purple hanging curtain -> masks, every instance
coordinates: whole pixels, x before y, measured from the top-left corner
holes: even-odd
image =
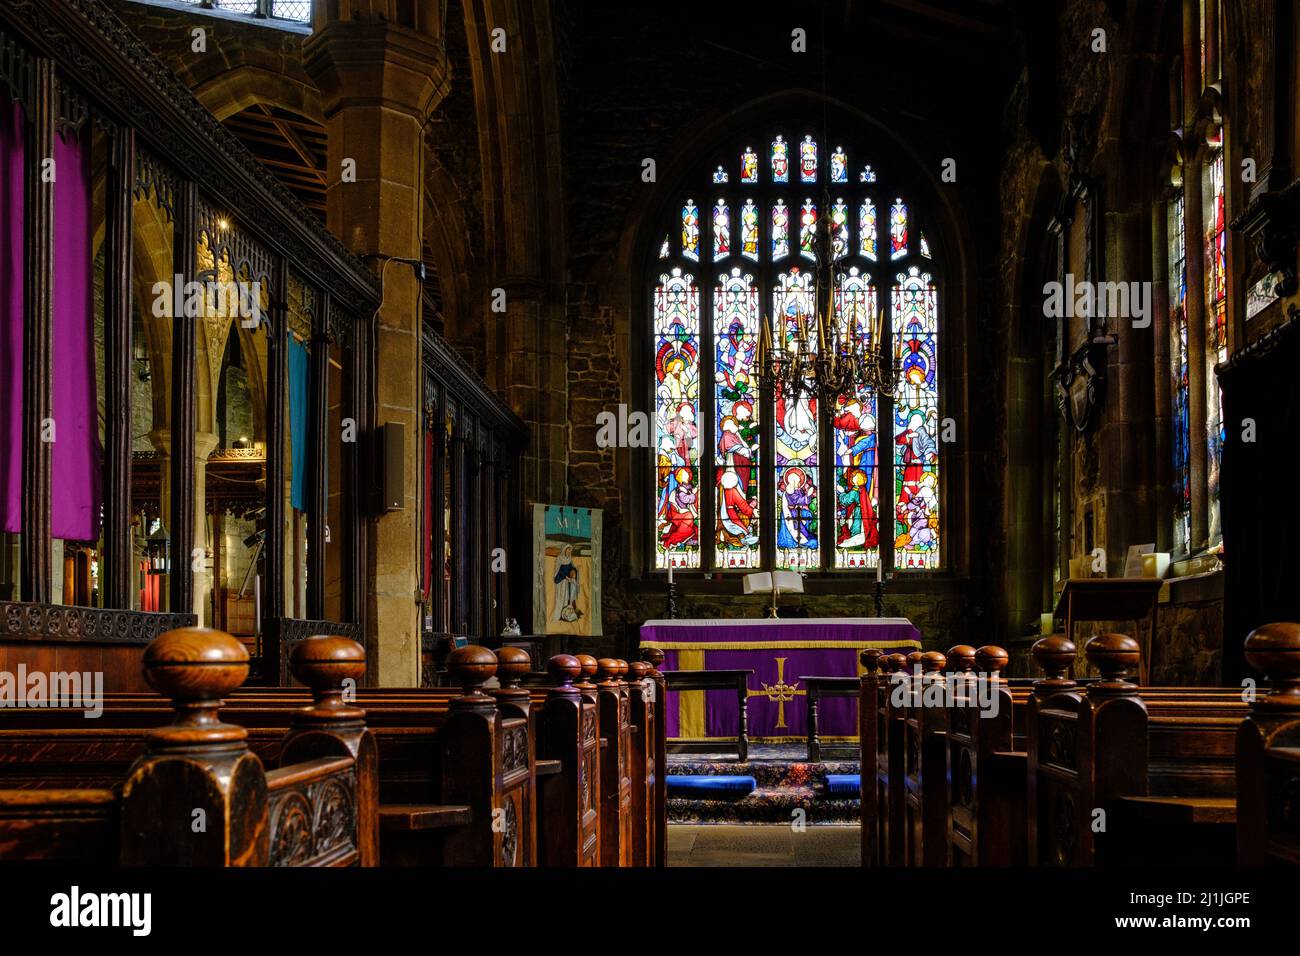
[[[52,411],[55,429],[51,456],[52,504],[51,529],[53,537],[77,541],[93,541],[99,537],[101,485],[94,347],[93,294],[90,219],[92,205],[89,148],[74,138],[55,137],[54,276],[52,342]],[[0,340],[4,347],[0,359],[0,441],[0,505],[3,531],[21,532],[22,395],[24,298],[23,248],[24,226],[24,127],[21,107],[16,103],[0,125],[0,168],[5,172],[0,187]]]
[[[52,452],[51,482],[52,494],[51,536],[74,541],[95,541],[100,537],[101,465],[96,381],[92,238],[91,231],[92,193],[89,140],[91,128],[87,122],[78,138],[56,136],[54,150],[57,174],[55,198],[52,351],[52,408],[57,430]]]
[[[14,101],[6,108],[0,108],[0,530],[12,533],[21,532],[21,481],[24,283],[23,265],[24,203],[24,120],[21,105]]]

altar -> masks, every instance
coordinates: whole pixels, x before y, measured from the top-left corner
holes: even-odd
[[[746,688],[749,740],[758,743],[804,742],[807,726],[805,677],[849,677],[861,674],[859,655],[864,648],[876,648],[887,654],[920,650],[920,631],[906,618],[827,618],[823,619],[684,620],[650,620],[641,627],[641,648],[657,647],[665,653],[664,670],[712,670],[753,669]],[[705,742],[714,738],[735,738],[740,719],[735,691],[669,691],[665,709],[667,738],[688,742]],[[845,698],[828,698],[818,704],[821,740],[845,740],[857,737],[857,701]]]

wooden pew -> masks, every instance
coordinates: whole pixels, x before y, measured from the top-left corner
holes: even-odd
[[[654,812],[652,818],[653,831],[650,865],[664,868],[667,864],[667,821],[666,817],[668,768],[667,763],[666,730],[667,723],[666,708],[666,681],[660,668],[666,657],[660,648],[647,648],[642,651],[642,659],[650,668],[647,678],[651,683],[655,708],[655,720],[653,726],[653,765],[655,769],[653,788]]]
[[[600,821],[599,804],[600,742],[597,706],[574,681],[582,677],[584,666],[576,656],[556,654],[548,663],[548,673],[556,685],[548,690],[529,689],[537,718],[538,754],[559,762],[564,770],[560,775],[544,778],[539,795],[539,811],[545,822],[539,842],[539,857],[542,866],[590,867],[600,865]]]
[[[480,687],[496,668],[496,657],[484,648],[466,647],[453,652],[447,664],[465,689],[357,690],[357,703],[365,703],[368,728],[379,753],[381,860],[386,864],[439,862],[446,865],[532,865],[535,861],[535,783],[528,719],[502,713]],[[154,696],[110,695],[94,727],[86,731],[80,712],[14,711],[0,728],[0,781],[23,788],[110,785],[139,751],[138,731],[167,721],[165,702]],[[229,694],[224,713],[246,727],[250,747],[268,767],[284,762],[287,743],[298,753],[305,745],[284,734],[307,702],[299,688],[249,688]],[[342,696],[342,676],[333,675],[339,686],[323,688],[302,655],[328,639],[313,637],[295,649],[295,675],[318,695],[327,692]],[[332,639],[355,647],[355,666],[363,666],[360,647],[345,639]]]
[[[186,627],[160,635],[145,651],[144,672],[148,684],[171,699],[172,721],[147,732],[144,751],[115,788],[0,791],[0,844],[6,860],[120,863],[131,865],[284,866],[342,866],[373,863],[374,842],[362,832],[366,825],[364,799],[373,787],[373,767],[351,755],[322,756],[289,764],[268,773],[248,746],[246,729],[221,721],[221,698],[240,684],[248,674],[249,656],[238,640],[221,632]],[[336,714],[316,714],[319,723],[309,727],[307,717],[293,729],[295,753],[346,746],[333,735]]]
[[[904,857],[908,866],[944,866],[947,861],[946,781],[947,765],[947,747],[942,708],[925,705],[924,698],[927,688],[935,682],[943,680],[942,671],[946,663],[946,656],[937,650],[921,654],[919,674],[913,672],[905,686],[903,713]]]
[[[904,736],[903,711],[891,701],[892,676],[903,672],[908,659],[900,653],[877,658],[881,671],[864,682],[859,708],[860,720],[870,714],[873,726],[860,736],[862,751],[860,766],[863,778],[864,798],[862,805],[863,866],[901,866],[905,864],[904,829],[904,790],[902,760]],[[869,784],[873,793],[864,793]],[[862,662],[869,667],[871,658]]]
[[[627,667],[626,663],[611,657],[598,660],[597,696],[601,738],[600,761],[601,866],[612,867],[628,865],[631,834],[632,781],[629,774],[630,709],[626,683],[620,679]]]
[[[1101,863],[1159,862],[1184,864],[1224,862],[1225,844],[1230,846],[1236,805],[1230,787],[1232,742],[1246,709],[1238,694],[1218,689],[1140,688],[1121,679],[1137,663],[1138,645],[1127,635],[1107,634],[1092,639],[1085,648],[1089,661],[1103,676],[1084,690],[1066,690],[1040,702],[1029,728],[1028,761],[1029,848],[1031,865],[1085,866]]]
[[[1237,732],[1235,745],[1238,800],[1237,859],[1242,866],[1277,864],[1300,865],[1300,827],[1295,810],[1300,789],[1300,623],[1276,623],[1260,626],[1246,638],[1245,655],[1251,666],[1269,678],[1273,690],[1266,696],[1257,696]]]

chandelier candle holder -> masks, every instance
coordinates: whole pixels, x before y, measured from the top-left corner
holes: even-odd
[[[844,254],[831,234],[829,217],[821,218],[814,241],[817,264],[814,293],[814,318],[798,311],[794,316],[794,335],[788,335],[786,327],[776,330],[774,316],[764,316],[760,332],[759,361],[762,376],[782,395],[795,402],[814,392],[821,403],[833,403],[836,397],[865,388],[878,392],[892,392],[900,376],[902,355],[897,347],[890,356],[883,338],[885,326],[883,305],[873,318],[863,314],[860,305],[854,300],[844,321],[837,321],[834,262]],[[861,350],[854,348],[854,338],[871,321],[869,348]],[[816,349],[812,349],[809,334],[810,317],[816,324]],[[830,208],[826,197],[823,208]]]

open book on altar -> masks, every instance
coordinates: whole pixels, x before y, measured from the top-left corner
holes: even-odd
[[[791,571],[777,571],[775,572],[761,572],[745,575],[743,579],[744,594],[778,591],[793,593],[804,593],[804,579],[800,573]]]

